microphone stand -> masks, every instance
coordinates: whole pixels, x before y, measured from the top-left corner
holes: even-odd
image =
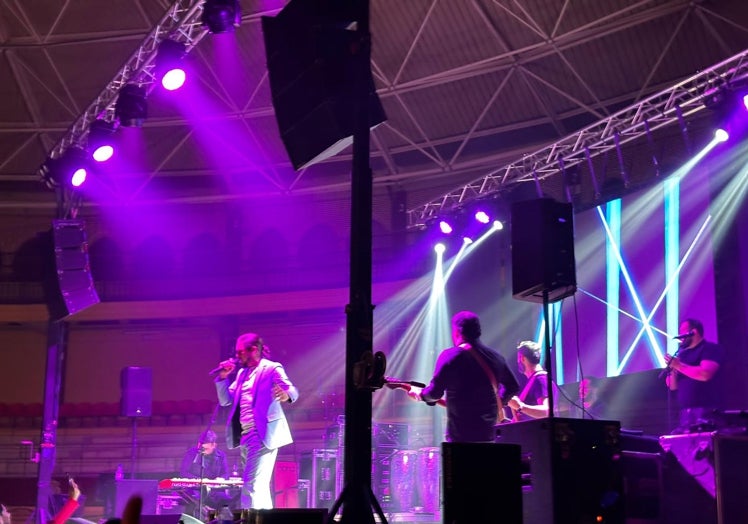
[[[197,518],[202,520],[203,502],[205,458],[202,447],[203,442],[207,434],[211,429],[217,417],[218,412],[220,408],[220,403],[216,403],[212,414],[207,426],[201,436],[200,441],[198,444],[198,455],[200,458],[200,475],[199,486],[198,509],[198,513]]]
[[[674,427],[673,426],[672,413],[672,401],[673,389],[672,391],[668,385],[667,388],[667,420],[670,428]],[[658,377],[660,379],[670,376],[673,370],[671,366],[672,359],[667,364],[665,368],[661,371]],[[678,355],[683,345],[679,345],[678,349],[676,351],[673,355],[672,358],[676,358]],[[680,421],[678,421],[677,426],[680,426]]]

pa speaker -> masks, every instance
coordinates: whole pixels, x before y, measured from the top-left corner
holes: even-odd
[[[356,20],[350,7],[351,3],[338,0],[291,0],[277,16],[261,18],[272,101],[281,137],[294,168],[301,169],[335,154],[351,144],[354,131],[357,102],[365,99],[368,112],[368,127],[374,127],[385,120],[385,115],[375,89],[370,66],[364,53],[356,52],[360,47],[358,32],[344,29]]]
[[[47,257],[47,264],[44,281],[45,297],[51,319],[60,320],[98,303],[99,299],[93,283],[89,261],[85,224],[83,220],[54,220],[50,234],[44,242],[51,251],[51,257]]]
[[[571,204],[558,202],[548,198],[514,202],[511,208],[511,237],[513,298],[533,302],[543,302],[546,296],[550,303],[559,300],[576,293],[576,280],[574,246],[573,213]]]
[[[510,444],[478,443],[442,443],[443,499],[444,523],[455,524],[495,523],[508,524],[523,524],[520,445]]]
[[[122,369],[121,374],[121,415],[129,417],[144,417],[151,416],[152,412],[152,368],[144,367],[127,367]]]

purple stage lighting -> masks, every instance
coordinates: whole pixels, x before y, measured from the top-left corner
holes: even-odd
[[[742,103],[746,110],[748,110],[748,94],[745,94],[742,98]]]
[[[73,187],[79,187],[84,183],[86,179],[87,173],[86,169],[82,168],[76,169],[71,178],[70,182]]]
[[[98,162],[104,162],[110,159],[114,153],[116,126],[114,122],[110,122],[103,120],[97,120],[91,123],[87,140],[87,145],[93,159]]]
[[[440,231],[444,234],[451,234],[453,230],[453,229],[449,223],[443,220],[439,222],[439,227]]]
[[[483,224],[487,224],[490,220],[490,218],[486,212],[481,210],[475,213],[475,219],[479,222]]]
[[[715,140],[718,142],[724,142],[728,140],[729,136],[728,132],[725,130],[720,128],[715,131]]]
[[[163,75],[161,83],[163,87],[167,90],[171,91],[176,90],[180,88],[184,85],[186,79],[186,75],[184,70],[180,68],[175,68],[168,71]]]
[[[104,162],[108,160],[113,156],[114,150],[113,146],[108,144],[97,147],[92,153],[92,158],[98,162]]]

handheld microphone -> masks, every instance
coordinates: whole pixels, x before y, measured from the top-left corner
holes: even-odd
[[[225,364],[231,363],[235,366],[237,365],[239,361],[235,358],[231,358],[226,361],[222,362],[219,366],[213,369],[209,372],[209,375],[213,375],[218,373],[224,370],[225,368]]]
[[[672,338],[675,340],[682,340],[689,337],[693,336],[696,333],[692,330],[688,332],[689,333],[673,336]]]

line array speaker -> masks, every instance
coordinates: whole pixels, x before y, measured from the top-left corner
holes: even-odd
[[[376,92],[369,63],[360,62],[366,57],[359,50],[358,33],[345,28],[356,20],[350,2],[335,0],[291,0],[276,17],[261,17],[272,100],[281,136],[294,168],[301,169],[335,154],[352,143],[359,88],[366,88],[368,108],[368,125],[373,127],[384,121],[386,117]],[[366,69],[366,79],[361,78]]]
[[[85,229],[85,222],[81,220],[54,220],[51,231],[51,243],[52,257],[48,258],[48,266],[45,272],[44,285],[45,297],[51,319],[56,320],[61,320],[100,302],[94,285],[89,262],[87,239]]]

